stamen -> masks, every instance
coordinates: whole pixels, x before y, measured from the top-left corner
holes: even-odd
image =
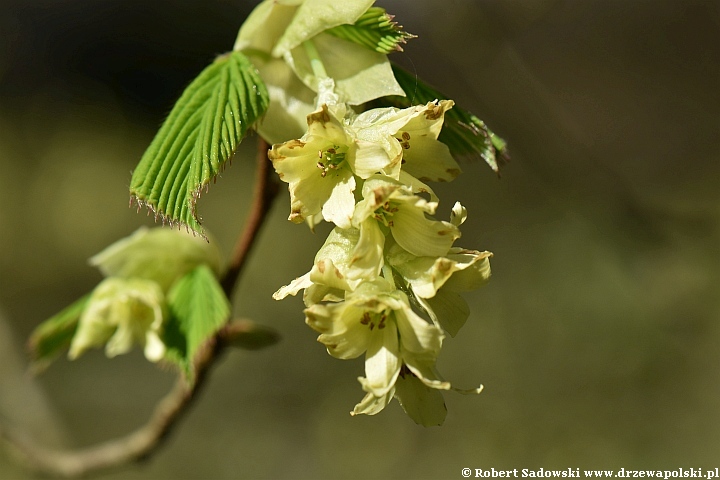
[[[395,137],[397,141],[401,144],[402,148],[406,150],[410,149],[410,145],[409,141],[411,137],[409,133],[407,132],[402,132],[401,138],[399,138]]]
[[[386,202],[376,209],[374,213],[374,218],[380,222],[384,225],[388,227],[393,227],[394,224],[390,217],[398,211],[398,207],[394,206],[390,201],[386,201]]]
[[[319,157],[322,161],[317,164],[321,171],[321,176],[325,177],[329,170],[338,170],[344,162],[346,154],[340,151],[341,146],[334,145],[326,150],[319,150]]]

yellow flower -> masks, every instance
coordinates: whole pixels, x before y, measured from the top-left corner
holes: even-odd
[[[361,237],[374,238],[378,235],[369,233],[387,229],[402,248],[416,256],[441,256],[448,252],[454,241],[461,236],[456,224],[430,219],[426,215],[433,215],[437,207],[437,202],[427,200],[415,194],[411,188],[389,178],[376,175],[365,181],[363,187],[363,200],[357,204],[352,222],[361,232]]]
[[[135,342],[143,346],[146,359],[156,362],[164,356],[165,346],[160,338],[164,321],[165,298],[159,285],[155,281],[136,278],[128,279],[111,277],[104,280],[95,288],[81,317],[69,351],[69,359],[75,359],[90,348],[101,346],[107,343],[105,351],[107,356],[111,357],[129,352]]]
[[[360,379],[364,389],[376,397],[384,396],[394,386],[403,365],[426,384],[434,388],[449,389],[450,385],[437,379],[434,370],[434,364],[441,347],[444,336],[440,329],[418,316],[411,308],[407,297],[403,292],[396,290],[388,280],[379,277],[373,281],[363,282],[355,291],[346,293],[345,300],[334,303],[312,305],[305,310],[307,324],[321,334],[317,340],[324,344],[332,356],[342,359],[350,359],[365,354],[365,377]]]

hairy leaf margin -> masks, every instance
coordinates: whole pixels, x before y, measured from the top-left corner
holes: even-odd
[[[406,43],[407,39],[416,38],[411,34],[404,31],[402,26],[393,21],[394,16],[387,14],[386,9],[379,7],[370,7],[354,24],[339,25],[325,31],[330,34],[366,47],[383,54],[387,54],[397,51],[403,51],[401,44]]]
[[[183,225],[204,236],[199,215],[196,210],[196,203],[202,191],[223,169],[250,128],[260,119],[267,109],[269,101],[268,92],[257,71],[250,61],[240,52],[234,51],[219,57],[201,72],[197,78],[186,88],[141,159],[132,176],[130,190],[131,202],[136,201],[139,207],[146,207],[165,223],[175,226]]]

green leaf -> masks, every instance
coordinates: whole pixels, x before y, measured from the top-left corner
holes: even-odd
[[[452,155],[458,158],[466,157],[475,158],[480,157],[498,174],[501,167],[510,160],[507,150],[506,142],[491,131],[484,122],[467,110],[455,106],[445,113],[445,123],[438,139],[449,146]],[[393,96],[383,97],[373,102],[371,106],[405,108],[422,103],[449,98],[423,82],[414,75],[394,64],[392,68],[397,81],[406,93],[407,97]]]
[[[228,320],[230,313],[230,304],[212,270],[206,265],[200,265],[183,277],[173,286],[168,295],[169,317],[163,336],[163,341],[167,347],[166,359],[179,365],[191,381],[194,374],[193,361],[201,346],[221,328]]]
[[[186,89],[175,105],[133,173],[130,188],[131,197],[142,207],[146,207],[164,222],[168,222],[172,225],[184,225],[203,235],[196,209],[196,202],[203,188],[222,171],[227,160],[231,158],[246,133],[265,112],[269,101],[268,93],[256,70],[242,53],[235,51],[219,57],[198,76]]]
[[[78,324],[79,319],[91,295],[87,294],[35,328],[29,339],[28,346],[33,364],[33,370],[40,371],[45,368],[60,354],[69,348]]]
[[[442,394],[437,390],[428,387],[424,384],[414,375],[408,373],[399,377],[396,384],[396,391],[395,395],[404,410],[411,418],[416,423],[426,427],[442,425],[446,417],[447,409]]]
[[[353,42],[384,54],[388,54],[394,51],[402,51],[401,44],[406,43],[406,39],[414,38],[415,36],[404,31],[400,25],[393,21],[393,16],[386,13],[385,9],[378,7],[370,7],[353,25],[340,25],[327,30],[325,32],[338,37]]]

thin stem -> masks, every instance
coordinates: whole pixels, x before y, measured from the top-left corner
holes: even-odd
[[[217,358],[225,343],[219,340],[224,335],[218,334],[206,346],[196,359],[197,375],[195,384],[191,387],[180,377],[173,389],[159,401],[152,415],[143,426],[123,437],[86,448],[75,450],[57,450],[49,449],[37,444],[23,432],[5,427],[0,427],[0,436],[10,444],[21,459],[33,470],[56,476],[67,477],[79,477],[94,471],[107,469],[149,457],[159,447],[195,397],[203,383],[209,368]]]
[[[157,405],[153,413],[146,423],[126,436],[86,448],[75,450],[59,450],[49,449],[37,444],[26,433],[0,424],[0,439],[4,439],[29,467],[37,471],[56,476],[69,477],[82,476],[94,471],[107,469],[147,458],[156,452],[177,422],[186,412],[207,378],[207,374],[227,345],[240,333],[247,331],[249,327],[241,322],[231,322],[206,342],[195,359],[196,379],[194,385],[188,385],[183,378],[179,378],[174,387]],[[230,297],[278,189],[271,172],[267,155],[268,143],[258,138],[257,175],[254,197],[249,217],[238,241],[228,268],[222,280],[224,291]]]
[[[258,137],[255,187],[252,208],[246,221],[244,229],[235,246],[230,262],[221,282],[226,296],[231,299],[234,288],[265,218],[279,190],[279,186],[267,156],[269,146],[266,141]]]
[[[320,79],[328,77],[318,51],[315,45],[312,40],[308,40],[303,42],[303,46],[310,60],[311,67],[315,76]]]

